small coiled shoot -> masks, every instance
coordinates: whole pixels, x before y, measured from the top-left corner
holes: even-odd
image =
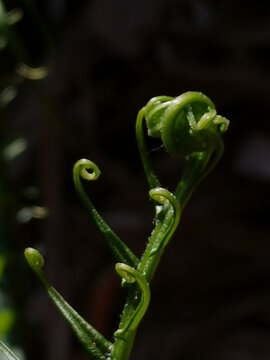
[[[165,247],[171,238],[178,226],[180,220],[181,212],[180,204],[176,198],[172,193],[167,190],[163,188],[150,189],[149,193],[150,197],[161,205],[166,207],[170,206],[173,212],[172,216],[168,219],[170,219],[169,223],[164,223],[165,231],[164,229],[159,233],[163,236],[157,238],[150,252],[150,256],[153,256],[156,252]]]
[[[81,159],[76,162],[73,168],[73,174],[74,184],[78,194],[87,210],[92,220],[101,234],[104,238],[107,244],[117,261],[124,262],[132,266],[136,266],[139,261],[136,256],[119,237],[109,226],[101,216],[96,209],[87,195],[83,187],[81,182],[81,178],[88,181],[92,181],[97,180],[100,174],[100,171],[97,165],[93,162],[87,159]]]
[[[78,169],[79,171],[79,175],[84,179],[88,181],[92,181],[97,180],[100,175],[100,171],[97,165],[93,162],[87,159],[79,159],[74,166],[74,171],[76,174]]]
[[[144,315],[148,307],[150,300],[151,295],[150,294],[150,290],[149,285],[144,276],[135,269],[126,264],[122,263],[118,263],[114,266],[116,271],[120,277],[130,284],[137,282],[141,291],[140,297],[140,301],[137,307],[129,317],[125,323],[124,327],[117,330],[114,334],[115,338],[119,338],[125,340],[130,334],[132,332],[136,330]]]

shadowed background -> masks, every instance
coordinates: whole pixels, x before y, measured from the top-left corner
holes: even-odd
[[[270,357],[270,260],[269,217],[270,142],[269,125],[270,80],[270,4],[266,2],[219,0],[139,0],[134,2],[123,0],[55,1],[5,0],[7,11],[17,7],[23,10],[23,18],[1,35],[4,45],[0,53],[1,117],[1,250],[8,254],[5,289],[16,312],[12,341],[23,349],[27,359],[56,360],[84,360],[85,356],[70,330],[51,304],[23,259],[23,249],[28,246],[37,247],[44,254],[46,275],[63,296],[90,322],[110,339],[117,326],[126,294],[115,272],[113,259],[80,203],[72,184],[72,168],[75,161],[83,157],[90,158],[100,167],[102,175],[97,182],[85,185],[91,199],[105,219],[139,257],[152,230],[153,211],[135,140],[134,126],[138,110],[152,97],[158,95],[176,96],[189,90],[201,91],[210,97],[216,105],[218,113],[231,121],[229,131],[224,135],[225,153],[220,164],[200,185],[184,212],[180,226],[167,249],[153,281],[151,305],[139,329],[131,359],[214,360],[264,360]],[[181,175],[183,160],[169,157],[162,148],[152,152],[154,164],[166,187],[173,190]],[[24,79],[21,63],[34,67],[44,66],[49,73],[41,80]]]

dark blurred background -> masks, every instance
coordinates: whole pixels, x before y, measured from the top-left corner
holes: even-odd
[[[135,140],[134,127],[137,112],[152,97],[158,95],[176,96],[188,90],[202,91],[213,100],[219,113],[231,120],[230,128],[224,137],[226,151],[221,163],[200,185],[184,212],[181,225],[167,249],[152,285],[152,302],[138,333],[131,359],[150,360],[262,360],[270,358],[270,245],[269,230],[270,130],[269,114],[270,92],[270,3],[266,1],[234,0],[136,0],[78,0],[3,0],[0,19],[0,146],[1,150],[0,205],[0,251],[6,260],[2,291],[17,318],[10,330],[10,343],[21,348],[27,360],[84,360],[85,355],[67,325],[58,314],[24,261],[23,251],[28,245],[40,249],[46,260],[45,272],[52,283],[75,308],[110,339],[117,326],[126,294],[114,270],[114,260],[82,207],[73,187],[72,168],[75,161],[83,157],[89,158],[97,163],[103,173],[99,180],[86,186],[88,193],[99,211],[113,228],[140,257],[152,228],[153,211]],[[162,149],[153,153],[154,163],[165,185],[173,189],[181,174],[183,160],[169,157]],[[5,20],[7,13],[15,22]]]

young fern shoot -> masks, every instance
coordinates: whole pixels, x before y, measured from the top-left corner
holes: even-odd
[[[75,187],[80,198],[93,221],[97,228],[100,232],[105,240],[112,253],[117,261],[126,263],[132,266],[136,266],[139,261],[138,259],[128,247],[114,232],[100,215],[86,194],[81,182],[81,177],[85,180],[90,181],[97,180],[100,175],[100,171],[96,164],[89,160],[85,159],[81,159],[76,162],[73,168],[73,178]]]
[[[44,287],[47,293],[56,307],[67,322],[71,327],[78,339],[84,347],[87,353],[96,359],[105,360],[110,352],[111,350],[112,344],[107,340],[95,329],[82,318],[63,298],[53,287],[46,278],[42,270],[44,264],[44,260],[41,254],[36,249],[30,248],[25,248],[25,257],[28,263]]]
[[[44,287],[53,302],[72,329],[91,359],[102,360],[128,360],[131,352],[137,329],[147,310],[150,300],[150,284],[165,248],[173,235],[178,226],[181,213],[199,182],[213,169],[220,159],[224,150],[222,138],[222,134],[227,130],[229,123],[227,119],[217,114],[215,107],[211,100],[203,94],[198,92],[187,92],[175,98],[167,96],[159,96],[152,99],[139,111],[136,123],[136,134],[139,151],[150,190],[149,195],[155,206],[155,227],[150,236],[144,252],[139,259],[109,226],[98,212],[84,190],[81,179],[89,181],[96,180],[100,174],[98,167],[92,161],[85,159],[79,160],[74,166],[73,173],[74,183],[78,194],[97,228],[101,233],[117,262],[115,269],[120,276],[127,291],[127,296],[118,329],[114,332],[113,341],[109,341],[81,317],[63,298],[53,287],[46,278],[42,270],[44,263],[42,256],[37,250],[30,248],[25,249],[25,256],[30,266]],[[175,190],[171,192],[162,186],[157,174],[153,167],[145,139],[144,126],[146,126],[149,136],[160,139],[168,155],[184,157],[185,161],[184,169]],[[9,360],[18,360],[4,345],[0,343],[0,349]]]

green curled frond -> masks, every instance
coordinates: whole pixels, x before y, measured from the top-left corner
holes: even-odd
[[[152,199],[156,201],[160,204],[164,206],[171,206],[173,213],[171,217],[169,217],[169,223],[164,222],[165,231],[163,228],[162,232],[162,238],[157,237],[155,242],[151,250],[150,255],[151,256],[153,255],[161,249],[165,247],[171,238],[178,226],[180,220],[181,212],[181,208],[179,202],[173,194],[167,190],[163,188],[150,189],[149,194]]]
[[[136,330],[144,315],[148,307],[150,300],[151,295],[149,285],[148,283],[142,274],[133,268],[123,263],[118,263],[114,266],[116,271],[120,276],[120,277],[130,284],[137,282],[141,291],[139,303],[133,312],[129,317],[125,323],[124,327],[120,327],[114,334],[115,338],[119,338],[124,340],[128,337],[130,333]]]
[[[4,342],[0,340],[0,354],[1,352],[6,356],[4,357],[8,360],[20,360],[15,354]],[[2,359],[1,355],[0,358]]]
[[[73,178],[75,187],[80,198],[87,210],[94,223],[102,235],[111,251],[115,257],[117,261],[124,262],[132,266],[136,266],[139,261],[135,255],[126,245],[115,233],[104,220],[98,212],[87,195],[83,187],[81,181],[81,177],[85,180],[90,181],[97,180],[100,174],[100,170],[95,163],[89,160],[85,159],[81,159],[76,162],[73,168]]]
[[[50,298],[58,310],[70,326],[78,339],[85,349],[88,354],[99,360],[105,360],[112,350],[113,344],[111,343],[73,309],[49,282],[46,278],[42,270],[44,263],[42,255],[35,249],[31,248],[27,248],[24,253],[27,261],[31,268],[35,272]]]
[[[144,117],[149,136],[159,138],[167,152],[172,155],[180,155],[185,157],[185,168],[181,179],[174,193],[177,199],[181,204],[182,210],[198,184],[215,166],[219,161],[223,153],[224,149],[222,138],[222,134],[227,131],[230,122],[224,117],[217,114],[214,104],[208,97],[200,92],[189,91],[177,97],[160,96],[152,98],[139,113],[137,119],[136,131],[138,144],[150,188],[160,187],[160,183],[155,180],[155,173],[151,166],[150,158],[145,145],[142,123]]]
[[[192,153],[205,151],[207,147],[212,146],[209,142],[208,130],[218,133],[226,131],[228,124],[228,120],[216,114],[215,106],[209,98],[202,93],[189,91],[175,98],[171,98],[163,96],[164,102],[155,100],[161,98],[159,97],[150,100],[144,109],[150,108],[150,111],[145,111],[145,117],[149,135],[155,137],[160,138],[166,150],[172,155],[181,155],[186,156]]]
[[[82,177],[84,180],[91,181],[97,180],[100,175],[100,171],[97,165],[93,162],[87,159],[81,159],[77,161],[74,166],[74,169],[75,173],[78,169],[80,177]]]

